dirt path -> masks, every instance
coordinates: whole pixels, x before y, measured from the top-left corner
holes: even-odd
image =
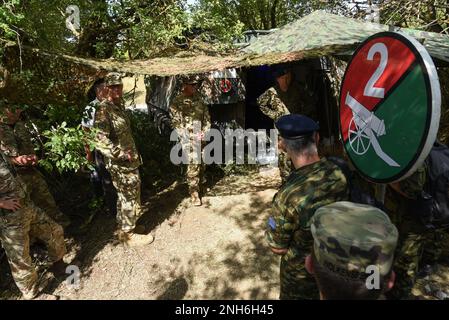
[[[81,287],[76,290],[67,286],[64,277],[55,282],[46,292],[53,293],[64,299],[277,299],[279,292],[279,259],[270,252],[265,243],[263,234],[272,198],[280,182],[276,172],[262,172],[247,176],[226,177],[209,190],[201,208],[191,207],[186,200],[187,186],[176,184],[159,194],[144,198],[147,212],[142,220],[148,231],[154,232],[156,239],[153,244],[140,248],[130,248],[116,242],[113,234],[115,227],[114,217],[102,215],[96,217],[85,232],[69,237],[71,252],[66,258],[81,271]],[[443,290],[449,295],[449,288],[439,288],[441,283],[449,284],[449,267],[437,266],[437,270],[419,280],[415,294],[425,299],[436,299],[424,293],[428,291]],[[1,265],[0,297],[16,299],[20,295],[12,280],[5,258]]]
[[[250,177],[236,177],[222,180],[206,195],[202,208],[189,207],[182,198],[186,195],[183,186],[176,186],[148,200],[149,212],[143,220],[147,227],[155,232],[155,243],[143,248],[130,248],[114,243],[112,235],[113,225],[103,217],[97,218],[90,229],[88,238],[81,241],[77,247],[73,263],[80,267],[82,276],[79,290],[69,289],[64,281],[54,287],[54,293],[66,299],[276,299],[278,295],[278,258],[271,254],[265,244],[263,237],[263,232],[271,200],[279,181],[273,176],[265,177],[257,173]]]

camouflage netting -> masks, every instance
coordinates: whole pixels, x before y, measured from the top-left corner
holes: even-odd
[[[88,59],[65,55],[49,53],[44,51],[27,47],[19,48],[15,43],[7,42],[5,50],[5,54],[2,60],[2,64],[7,71],[8,76],[0,88],[0,95],[17,103],[36,104],[45,103],[58,103],[64,105],[79,103],[79,96],[84,97],[88,88],[96,78],[109,71],[115,71],[130,75],[143,75],[166,76],[207,73],[211,71],[222,70],[228,68],[237,68],[275,64],[285,62],[290,62],[332,54],[336,46],[324,47],[319,49],[300,52],[272,53],[260,54],[239,54],[224,56],[192,55],[178,55],[174,57],[145,60],[121,61],[110,59],[103,60],[95,59]]]
[[[96,78],[108,71],[116,71],[131,75],[168,76],[203,73],[230,68],[239,68],[290,62],[314,58],[331,57],[331,71],[329,75],[335,98],[338,99],[340,84],[345,68],[345,62],[340,59],[349,57],[353,50],[367,37],[377,32],[392,29],[388,26],[364,22],[318,11],[292,23],[269,35],[261,37],[242,51],[224,55],[199,53],[179,53],[171,57],[128,61],[88,59],[71,56],[50,53],[27,47],[18,47],[15,43],[0,41],[0,49],[5,46],[4,55],[0,61],[0,96],[17,103],[38,104],[83,105],[87,90]],[[449,59],[449,37],[437,34],[408,29],[400,29],[420,40],[441,67],[439,71],[442,87],[443,97],[441,129],[441,138],[445,143],[449,142],[449,114],[446,107],[449,96],[449,72],[447,68],[442,68]]]
[[[368,37],[382,31],[400,31],[412,36],[422,42],[426,48],[433,57],[443,61],[449,62],[449,36],[428,32],[410,29],[400,28],[357,20],[327,13],[323,11],[316,11],[305,17],[284,26],[277,31],[265,36],[261,37],[242,50],[247,53],[261,54],[268,53],[299,52],[332,47],[332,55],[350,55],[355,48]]]

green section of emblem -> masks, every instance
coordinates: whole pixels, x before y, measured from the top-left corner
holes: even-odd
[[[390,179],[404,171],[420,150],[421,139],[425,134],[427,117],[429,110],[425,79],[422,67],[418,64],[390,95],[375,110],[376,117],[384,121],[385,129],[385,134],[380,136],[374,135],[379,147],[385,155],[383,160],[376,151],[374,140],[370,138],[366,131],[361,132],[359,128],[352,127],[352,139],[348,139],[345,145],[346,150],[355,165],[367,176],[377,180]],[[389,164],[384,160],[388,157],[393,160]],[[390,164],[396,162],[396,166]]]

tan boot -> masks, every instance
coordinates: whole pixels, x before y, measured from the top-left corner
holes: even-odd
[[[193,192],[191,195],[191,201],[194,206],[200,206],[202,205],[202,201],[200,197],[198,192]]]
[[[154,236],[150,233],[146,234],[142,233],[145,232],[145,227],[141,226],[136,226],[136,228],[132,231],[128,232],[122,231],[123,230],[118,231],[118,237],[121,242],[126,244],[130,246],[139,246],[151,244],[154,240]]]
[[[140,246],[147,245],[151,244],[154,240],[154,236],[150,233],[149,234],[145,234],[129,233],[128,235],[128,239],[126,242],[127,245],[132,246]]]

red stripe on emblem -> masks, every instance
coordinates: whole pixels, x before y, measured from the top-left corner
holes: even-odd
[[[349,124],[353,116],[352,110],[345,104],[348,93],[356,100],[367,109],[371,111],[384,99],[365,95],[366,89],[370,81],[376,80],[371,87],[384,89],[384,96],[387,97],[392,89],[415,61],[416,58],[413,52],[402,42],[393,38],[387,37],[382,37],[374,39],[363,46],[353,58],[347,70],[341,92],[340,103],[340,117],[342,134],[345,142],[348,138],[348,134]],[[372,49],[380,47],[387,47],[387,56],[385,69],[382,68],[381,53]],[[372,56],[372,60],[368,59],[370,49],[376,53]]]

